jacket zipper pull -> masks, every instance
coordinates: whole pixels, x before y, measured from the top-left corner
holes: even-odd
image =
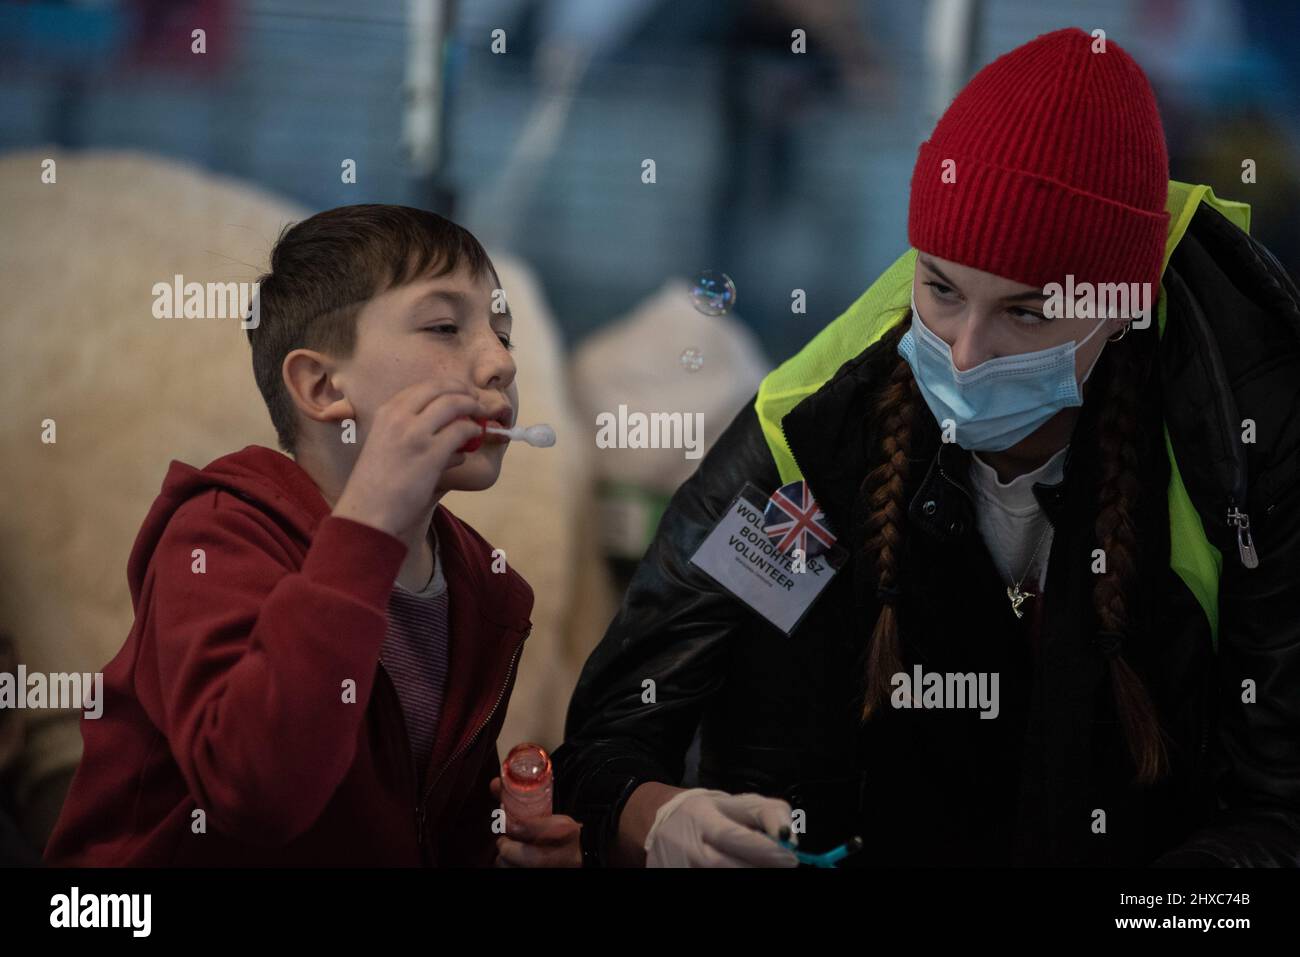
[[[1239,552],[1242,563],[1247,568],[1252,569],[1258,567],[1258,560],[1250,530],[1249,516],[1245,513],[1240,511],[1233,501],[1229,507],[1227,517],[1228,524],[1236,528]]]

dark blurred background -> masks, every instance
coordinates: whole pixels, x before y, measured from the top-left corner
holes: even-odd
[[[669,276],[716,268],[731,274],[739,291],[737,311],[775,362],[788,356],[853,299],[906,246],[905,215],[914,151],[949,98],[978,66],[1037,34],[1065,26],[1104,29],[1146,68],[1156,88],[1166,125],[1174,179],[1211,183],[1218,194],[1254,204],[1254,232],[1294,271],[1299,267],[1297,129],[1300,124],[1300,7],[1261,0],[986,0],[982,2],[871,2],[864,0],[490,0],[444,3],[325,0],[12,3],[0,6],[0,149],[51,144],[68,148],[131,147],[179,158],[268,187],[315,210],[354,201],[357,194],[339,181],[337,156],[353,157],[365,174],[367,200],[426,205],[457,218],[487,241],[512,250],[537,270],[569,344],[633,306]],[[207,56],[190,56],[189,33],[196,24],[207,28]],[[808,314],[791,316],[790,289],[808,290]],[[807,55],[790,56],[793,28],[807,30]],[[1241,160],[1257,160],[1258,183],[1241,183]],[[657,184],[640,183],[643,158],[656,160]],[[491,52],[494,29],[505,30],[506,54]],[[403,92],[431,69],[436,73],[419,94]]]

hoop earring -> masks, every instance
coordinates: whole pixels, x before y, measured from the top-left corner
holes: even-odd
[[[1119,342],[1127,333],[1132,324],[1131,320],[1126,323],[1124,327],[1117,336],[1108,337],[1107,342]]]

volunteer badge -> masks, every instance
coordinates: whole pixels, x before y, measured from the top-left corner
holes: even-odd
[[[837,541],[826,522],[824,513],[814,499],[806,481],[800,480],[784,485],[771,495],[765,508],[763,530],[779,552],[787,554],[796,547],[802,550],[806,559],[825,553]]]

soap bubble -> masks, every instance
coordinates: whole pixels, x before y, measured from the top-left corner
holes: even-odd
[[[696,372],[701,368],[704,360],[703,354],[700,350],[693,348],[687,348],[682,353],[680,359],[682,366],[689,372]]]
[[[693,279],[690,293],[693,305],[697,311],[710,316],[718,316],[729,312],[735,304],[737,292],[734,282],[727,274],[712,270],[706,270],[697,274]]]

